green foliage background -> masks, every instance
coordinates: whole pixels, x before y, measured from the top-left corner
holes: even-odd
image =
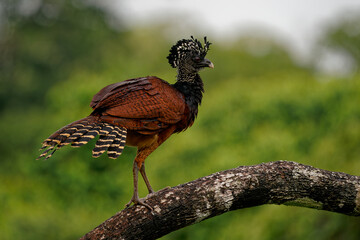
[[[112,30],[106,22],[107,16],[101,9],[65,1],[57,13],[57,17],[47,15],[44,6],[30,16],[17,15],[9,2],[7,12],[9,21],[0,40],[0,130],[1,134],[0,145],[0,239],[76,239],[89,231],[121,209],[132,195],[131,168],[136,149],[128,148],[118,160],[107,159],[106,155],[94,160],[91,156],[93,142],[79,149],[64,148],[47,161],[35,161],[41,141],[62,126],[85,116],[92,112],[88,106],[93,95],[105,85],[135,77],[155,75],[174,83],[176,73],[169,67],[165,57],[174,40],[170,42],[163,37],[160,27],[119,31]],[[312,65],[306,67],[297,65],[283,46],[277,44],[268,39],[254,39],[249,37],[240,39],[234,43],[214,42],[208,56],[215,64],[215,69],[201,72],[206,91],[197,121],[192,128],[171,138],[147,159],[147,172],[154,188],[159,189],[180,184],[225,169],[283,159],[310,165],[325,169],[359,175],[360,167],[360,74],[356,71],[352,76],[339,78],[319,75]],[[322,211],[284,206],[262,206],[254,208],[234,211],[172,233],[162,239],[360,239],[360,219]],[[324,40],[330,48],[350,52],[356,62],[359,58],[360,34],[348,34],[344,27],[357,26],[360,22],[356,19],[330,28]],[[249,50],[249,46],[255,43],[264,50],[260,54]],[[145,187],[141,184],[140,194],[145,197]]]

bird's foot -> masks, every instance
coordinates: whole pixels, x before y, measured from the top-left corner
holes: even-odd
[[[136,205],[141,205],[151,210],[152,212],[153,210],[153,208],[149,205],[147,204],[141,199],[136,195],[133,195],[133,197],[131,199],[125,206],[127,209],[133,202],[135,206]]]

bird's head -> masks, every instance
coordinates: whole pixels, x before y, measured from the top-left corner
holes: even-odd
[[[178,68],[180,67],[185,68],[190,71],[196,71],[196,72],[205,67],[214,68],[213,63],[209,60],[205,58],[208,51],[211,43],[207,41],[206,37],[204,37],[204,47],[198,40],[191,36],[191,39],[184,39],[180,40],[170,49],[170,53],[167,58],[170,65],[174,68]]]

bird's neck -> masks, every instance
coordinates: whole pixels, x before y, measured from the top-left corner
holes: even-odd
[[[203,86],[203,82],[200,76],[197,72],[188,72],[184,70],[180,69],[179,68],[177,77],[177,81],[174,85],[175,88],[184,94],[187,103],[192,105],[196,105],[196,107],[201,104],[202,97],[204,90]]]
[[[179,91],[184,94],[185,100],[190,111],[190,121],[194,121],[197,115],[198,111],[198,107],[201,103],[202,98],[204,90],[203,86],[203,82],[197,72],[192,72],[185,74],[184,73],[184,72],[179,70],[178,73],[177,77],[177,81],[174,85],[175,88]]]
[[[197,71],[193,70],[194,69],[189,69],[185,67],[179,67],[177,70],[177,82],[192,82],[196,81],[197,78],[200,78]]]

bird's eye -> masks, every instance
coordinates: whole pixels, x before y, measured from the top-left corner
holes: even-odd
[[[198,63],[199,61],[200,63],[201,59],[199,56],[195,56],[197,57],[194,57],[194,61]]]

